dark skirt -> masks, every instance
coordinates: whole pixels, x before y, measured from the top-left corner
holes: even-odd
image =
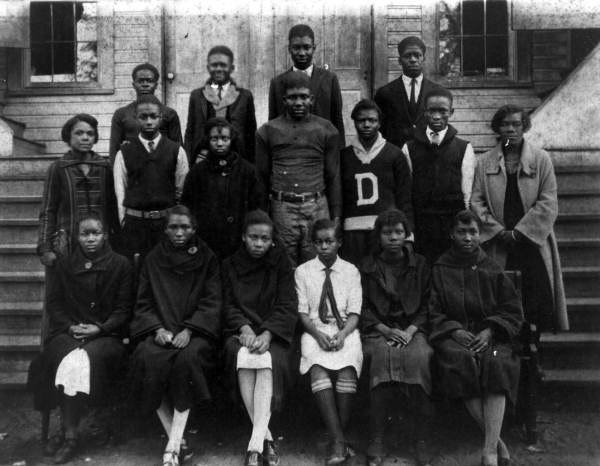
[[[453,399],[460,399],[481,398],[488,394],[505,394],[514,407],[516,402],[520,370],[520,362],[512,347],[506,344],[494,343],[481,353],[475,353],[464,347],[449,337],[435,344],[435,360],[440,391],[447,397]]]
[[[211,399],[207,377],[208,373],[213,369],[217,362],[215,344],[203,337],[196,335],[192,337],[188,345],[182,349],[159,346],[154,341],[154,335],[150,335],[137,346],[132,357],[130,375],[131,401],[140,407],[141,412],[145,414],[156,410],[164,398],[168,399],[178,411],[184,411],[191,408],[195,403]]]
[[[271,342],[269,351],[271,352],[273,379],[273,393],[271,407],[271,412],[279,412],[283,407],[285,397],[293,381],[293,377],[292,366],[292,359],[293,355],[289,346],[275,339]],[[224,352],[226,379],[228,390],[234,401],[239,402],[240,399],[237,374],[237,356],[241,346],[237,336],[230,336],[225,343]]]
[[[429,396],[432,388],[430,365],[433,354],[433,350],[427,341],[426,335],[418,331],[406,347],[396,347],[388,345],[384,336],[367,337],[363,338],[363,350],[369,373],[369,381],[371,390],[380,384],[393,382],[411,385],[420,385]]]
[[[38,355],[31,363],[28,376],[28,388],[34,393],[34,409],[39,410],[52,409],[58,405],[62,391],[56,388],[54,384],[57,369],[64,357],[73,350],[80,347],[86,351],[90,360],[90,393],[86,400],[90,406],[100,406],[112,404],[119,395],[119,383],[124,377],[127,351],[120,338],[109,336],[102,336],[83,342],[65,333],[61,333],[47,341],[43,352]]]

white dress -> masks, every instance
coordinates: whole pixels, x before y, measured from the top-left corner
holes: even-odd
[[[320,320],[318,310],[325,277],[325,267],[320,259],[316,258],[301,265],[296,269],[295,276],[298,299],[298,311],[309,316],[319,331],[331,336],[339,331],[328,300],[327,304],[329,310],[326,324]],[[362,346],[358,329],[346,337],[343,348],[338,351],[324,351],[313,337],[307,333],[303,333],[301,340],[300,374],[306,374],[314,364],[330,370],[339,370],[350,366],[356,370],[357,376],[361,373],[363,358]],[[360,315],[362,304],[362,291],[359,271],[354,265],[338,257],[331,268],[332,272],[330,276],[338,310],[344,323],[350,314]]]

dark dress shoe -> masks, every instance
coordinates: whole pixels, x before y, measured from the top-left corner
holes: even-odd
[[[346,443],[343,441],[339,441],[335,440],[329,443],[327,458],[326,459],[326,464],[329,466],[341,464],[345,462],[346,458]]]
[[[247,451],[245,458],[244,465],[245,466],[263,466],[263,459],[262,454],[256,451]]]
[[[65,439],[63,434],[56,434],[49,438],[44,447],[43,452],[44,456],[54,456],[59,449],[63,444]]]
[[[189,447],[187,443],[182,443],[180,446],[179,456],[178,454],[179,463],[182,464],[186,461],[190,459],[194,454],[193,450]]]
[[[381,466],[383,463],[384,458],[383,456],[373,455],[368,455],[367,458],[367,462],[368,466]]]
[[[58,450],[54,456],[53,461],[56,464],[62,464],[66,463],[72,459],[75,455],[77,447],[77,439],[66,439],[62,446]]]
[[[263,450],[262,454],[263,458],[263,466],[278,466],[280,463],[280,458],[275,448],[275,442],[273,441],[265,440],[263,446]]]
[[[427,443],[423,440],[420,440],[415,443],[414,452],[417,465],[420,466],[430,466],[433,456],[434,456],[429,448]]]

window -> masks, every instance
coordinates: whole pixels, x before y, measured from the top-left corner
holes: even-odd
[[[97,30],[97,20],[96,2],[31,2],[30,9],[30,40],[29,59],[30,83],[37,83],[98,82]]]
[[[466,77],[481,78],[510,78],[509,53],[509,27],[508,4],[507,0],[448,0],[439,2],[439,54],[438,71],[441,76],[449,79]]]

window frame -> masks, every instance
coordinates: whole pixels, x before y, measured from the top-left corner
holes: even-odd
[[[12,48],[8,49],[8,62],[13,64],[8,71],[7,96],[12,97],[35,95],[51,95],[114,94],[114,9],[111,1],[97,0],[97,36],[96,40],[98,65],[97,72],[97,81],[51,82],[30,82],[31,75],[30,66],[30,47],[21,49]],[[68,0],[72,3],[81,3],[90,2],[90,0]],[[40,0],[49,3],[58,0]],[[29,20],[26,25],[29,27]]]

